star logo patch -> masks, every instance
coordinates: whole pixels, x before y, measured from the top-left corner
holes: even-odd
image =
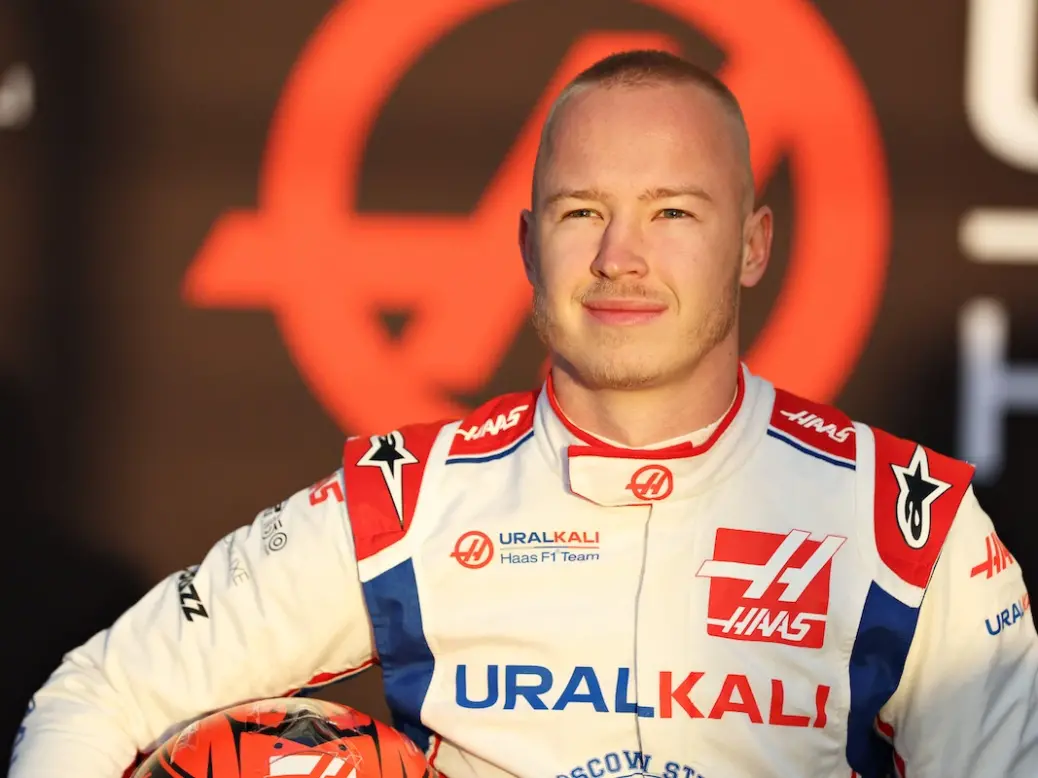
[[[931,505],[950,488],[951,484],[940,480],[931,476],[928,457],[924,448],[918,444],[907,466],[891,464],[899,491],[896,508],[898,525],[902,535],[908,546],[914,549],[919,549],[926,545],[930,535],[931,521]]]
[[[417,458],[405,447],[403,436],[395,431],[385,436],[374,436],[370,438],[371,446],[358,462],[358,466],[376,467],[380,469],[395,508],[401,527],[403,527],[403,518],[402,471],[406,465],[418,463]]]

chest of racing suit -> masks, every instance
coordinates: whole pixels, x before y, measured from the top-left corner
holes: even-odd
[[[637,453],[598,443],[569,424],[547,394],[510,396],[461,424],[402,433],[350,442],[344,460],[347,509],[353,521],[361,578],[391,707],[408,734],[430,749],[435,765],[452,778],[513,774],[551,776],[657,775],[678,778],[800,774],[808,754],[813,776],[848,776],[847,750],[875,751],[874,722],[901,674],[924,587],[936,555],[911,549],[912,521],[898,523],[895,503],[875,504],[874,435],[837,413],[799,400],[751,377],[741,382],[736,402],[708,441]],[[918,536],[945,533],[966,487],[961,464],[927,461],[944,480],[943,517],[917,506]],[[907,466],[916,449],[884,437],[879,444],[895,447]]]
[[[665,776],[669,778],[858,777],[1038,776],[1038,640],[1021,571],[976,500],[970,466],[779,390],[743,368],[731,410],[704,438],[655,449],[625,449],[590,437],[565,420],[548,383],[540,391],[503,396],[457,421],[403,427],[383,435],[350,438],[337,472],[259,514],[212,546],[200,564],[168,576],[110,626],[70,653],[35,696],[17,738],[11,778],[114,778],[190,720],[245,700],[308,692],[379,663],[394,720],[447,778]]]

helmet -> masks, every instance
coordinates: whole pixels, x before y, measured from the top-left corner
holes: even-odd
[[[207,715],[173,735],[136,769],[131,778],[343,778],[437,778],[438,774],[428,763],[416,745],[400,732],[348,707],[321,700],[276,698],[241,704]]]

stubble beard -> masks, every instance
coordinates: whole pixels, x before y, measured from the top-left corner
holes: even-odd
[[[730,283],[726,284],[722,296],[708,313],[685,332],[676,335],[682,342],[664,350],[663,354],[657,357],[646,351],[638,355],[639,344],[636,333],[623,329],[604,330],[596,343],[581,347],[573,342],[552,314],[545,292],[539,284],[534,287],[532,322],[539,337],[551,354],[553,363],[588,388],[623,391],[650,388],[693,373],[702,360],[731,334],[738,320],[741,286],[737,272]]]

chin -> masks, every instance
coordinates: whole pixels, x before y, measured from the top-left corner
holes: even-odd
[[[574,366],[584,383],[590,387],[604,389],[629,390],[655,386],[665,381],[669,373],[664,364],[647,358],[643,354],[631,359],[625,359],[620,355],[603,355],[601,359],[587,360],[578,360]]]

